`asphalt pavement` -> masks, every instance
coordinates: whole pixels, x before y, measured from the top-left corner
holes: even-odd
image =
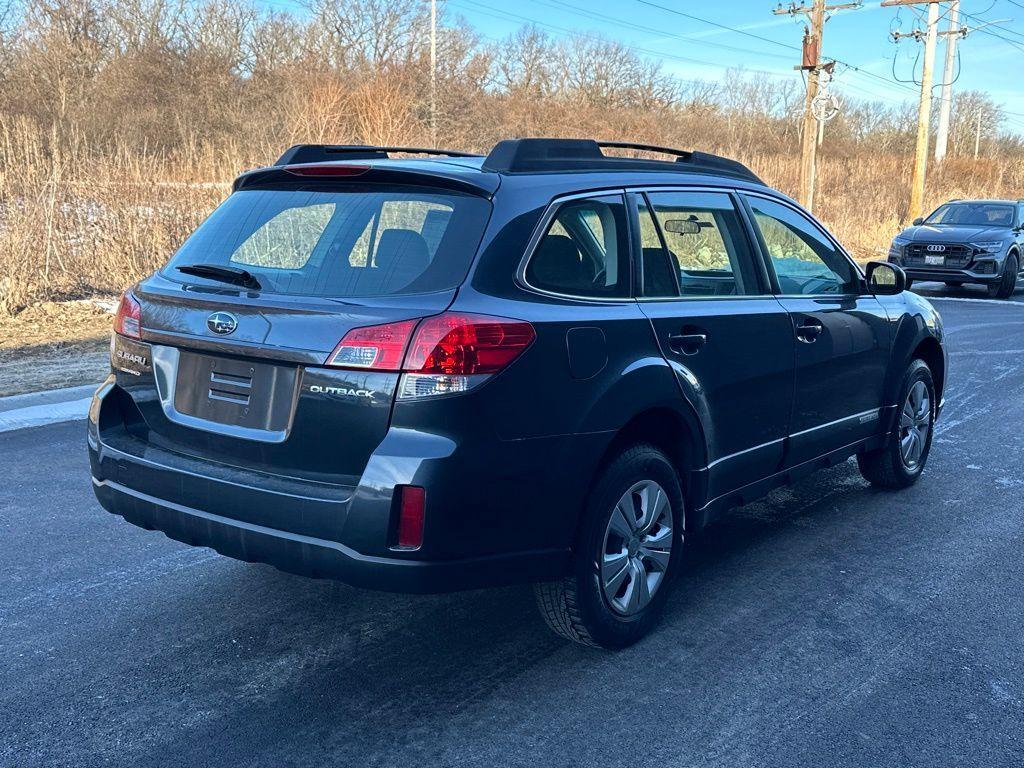
[[[895,494],[871,490],[851,461],[735,512],[693,542],[682,579],[655,634],[631,649],[613,654],[564,644],[545,629],[527,587],[429,597],[387,595],[286,575],[267,566],[242,564],[131,526],[99,508],[91,492],[82,421],[0,434],[0,766],[505,766],[971,766],[1021,766],[1024,756],[1024,305],[959,299],[985,296],[965,288],[936,301],[946,322],[951,359],[947,404],[925,475],[915,487]]]

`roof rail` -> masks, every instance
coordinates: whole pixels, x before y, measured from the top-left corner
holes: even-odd
[[[509,174],[522,173],[615,170],[676,170],[727,175],[762,184],[762,180],[743,164],[733,160],[704,152],[683,150],[639,143],[580,139],[525,138],[500,141],[483,162],[482,170]],[[653,152],[674,156],[674,161],[609,156],[601,151],[602,147]],[[685,168],[674,167],[683,163]]]
[[[372,160],[387,159],[391,153],[432,155],[451,157],[479,157],[480,155],[461,151],[426,148],[362,145],[337,145],[302,144],[292,146],[281,155],[275,163],[275,166],[344,160]]]

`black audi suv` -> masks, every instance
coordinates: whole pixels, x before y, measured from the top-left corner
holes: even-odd
[[[737,162],[698,152],[582,140],[520,139],[500,142],[485,158],[456,152],[357,146],[297,146],[273,166],[241,174],[233,191],[161,269],[124,294],[111,346],[112,373],[96,394],[90,411],[88,441],[94,490],[103,507],[142,527],[246,561],[267,562],[287,571],[393,591],[432,592],[531,582],[550,628],[577,642],[610,648],[627,646],[649,630],[664,605],[690,536],[723,512],[813,471],[856,456],[863,475],[880,488],[904,488],[917,480],[926,464],[946,378],[942,323],[927,301],[905,291],[902,269],[879,261],[861,270],[819,222]]]
[[[1024,278],[1024,200],[952,200],[940,206],[926,218],[915,219],[912,226],[895,237],[889,253],[889,261],[903,266],[908,278],[908,287],[914,280],[943,282],[951,287],[973,282],[984,285],[992,298],[1008,298],[1014,293],[1019,280]]]

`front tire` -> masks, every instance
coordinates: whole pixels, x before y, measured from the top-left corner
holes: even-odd
[[[993,298],[1005,299],[1010,297],[1014,292],[1016,288],[1019,265],[1018,257],[1014,254],[1010,254],[1007,259],[1001,280],[997,283],[988,286],[989,296]]]
[[[683,498],[676,470],[665,454],[653,446],[641,444],[626,449],[605,467],[587,502],[575,544],[573,574],[561,580],[534,585],[538,606],[548,626],[559,635],[583,645],[613,649],[624,648],[638,641],[654,627],[667,599],[682,557]]]
[[[906,488],[914,484],[923,472],[930,451],[937,405],[933,378],[929,367],[921,359],[915,359],[909,366],[902,385],[896,427],[888,437],[886,443],[879,449],[860,453],[857,457],[859,469],[866,480],[876,487],[893,490]]]

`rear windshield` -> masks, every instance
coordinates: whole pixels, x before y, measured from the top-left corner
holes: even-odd
[[[162,272],[167,277],[180,282],[212,284],[208,278],[182,274],[175,268],[195,264],[208,264],[246,270],[257,278],[265,292],[330,297],[361,297],[438,291],[454,288],[464,279],[483,232],[491,204],[482,198],[453,193],[363,186],[339,191],[299,189],[245,189],[232,194],[185,242]]]

